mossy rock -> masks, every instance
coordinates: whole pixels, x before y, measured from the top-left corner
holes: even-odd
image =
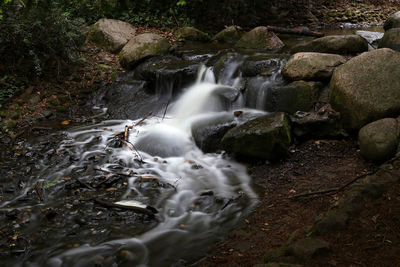
[[[260,117],[235,127],[227,132],[222,139],[222,145],[225,150],[239,156],[271,160],[278,159],[287,155],[287,150],[291,143],[290,121],[287,115],[282,112],[277,112]]]
[[[343,56],[332,54],[323,53],[307,52],[297,53],[290,57],[290,58],[282,70],[282,74],[286,79],[291,80],[326,80],[330,78],[335,68],[340,65],[346,62],[346,60]]]
[[[293,48],[291,52],[317,52],[322,53],[345,54],[354,54],[363,52],[368,51],[368,42],[363,38],[357,35],[332,35],[315,39],[305,44],[301,44]]]
[[[131,39],[123,48],[119,54],[119,61],[122,67],[128,69],[136,67],[136,66],[147,58],[157,55],[161,55],[166,53],[169,51],[170,47],[168,40],[156,34],[148,33],[138,35]]]
[[[264,50],[272,50],[282,48],[284,44],[273,32],[269,31],[267,27],[260,26],[255,28],[248,32],[244,34],[240,40],[236,43],[236,47],[249,49]]]
[[[351,131],[358,131],[360,128],[368,123],[384,118],[397,116],[400,112],[400,53],[388,48],[384,48],[367,52],[353,58],[337,68],[334,72],[330,84],[330,103],[333,108],[341,113],[342,122],[345,129]]]
[[[400,11],[397,12],[393,14],[385,21],[384,25],[384,29],[385,31],[389,30],[393,28],[400,28]]]
[[[178,40],[185,41],[205,42],[209,42],[211,39],[208,34],[197,29],[193,27],[182,27],[177,30],[176,35],[178,39]]]
[[[242,37],[245,32],[241,27],[237,26],[229,26],[215,35],[212,39],[213,40],[224,43],[232,43],[236,42]]]
[[[385,32],[384,36],[383,37],[379,42],[379,48],[390,48],[399,52],[400,52],[400,28],[392,28]]]

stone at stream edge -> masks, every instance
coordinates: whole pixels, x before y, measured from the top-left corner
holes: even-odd
[[[270,160],[277,159],[286,156],[288,152],[288,148],[291,143],[290,121],[287,115],[282,112],[277,112],[260,117],[235,127],[227,132],[222,139],[222,145],[225,150],[238,156],[242,156]]]
[[[390,48],[399,52],[400,52],[400,28],[393,28],[387,31],[386,31],[383,37],[379,42],[379,48]]]
[[[147,58],[157,55],[165,54],[169,51],[170,47],[168,40],[156,34],[149,33],[145,33],[136,36],[133,38],[124,46],[119,54],[119,61],[122,67],[129,69],[136,67],[137,64],[140,63]]]
[[[330,103],[334,109],[340,112],[344,128],[350,131],[357,131],[366,124],[382,118],[397,116],[400,112],[400,53],[387,48],[383,48],[367,52],[353,58],[337,68],[334,72],[330,84]]]
[[[332,36],[327,36],[313,40],[307,43],[296,46],[292,49],[292,52],[318,52],[322,53],[345,54],[354,54],[363,52],[368,51],[368,43],[365,39],[360,36],[356,35],[330,35]]]
[[[284,44],[273,32],[269,31],[267,27],[261,26],[255,28],[248,32],[244,34],[240,40],[236,43],[236,47],[242,48],[262,50],[272,50],[282,48]]]
[[[395,155],[399,144],[399,123],[396,119],[390,118],[386,118],[371,123],[367,125],[360,129],[359,133],[358,138],[360,145],[360,151],[362,156],[368,160],[378,163],[384,162],[384,161],[389,159]]]
[[[243,35],[245,32],[241,27],[237,26],[230,26],[222,30],[213,37],[212,40],[217,40],[215,41],[230,43],[238,41]]]
[[[297,53],[291,56],[287,63],[285,65],[282,70],[282,74],[286,79],[291,80],[325,80],[330,78],[335,68],[340,65],[346,62],[346,59],[342,56],[333,54],[310,52],[304,52],[300,53]]]
[[[112,19],[108,19],[102,18],[89,28],[88,37],[90,41],[112,53],[118,53],[127,42],[131,38],[135,35],[136,31],[135,27],[128,23],[123,21]]]
[[[176,32],[176,35],[178,39],[178,40],[187,41],[203,42],[207,42],[211,40],[211,38],[204,32],[203,32],[196,28],[192,27],[181,27],[183,28],[179,28]]]
[[[384,26],[384,30],[386,31],[393,28],[399,28],[400,26],[400,11],[399,11],[389,16],[389,18],[385,21]]]

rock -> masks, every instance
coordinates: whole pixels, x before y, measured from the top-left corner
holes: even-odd
[[[270,263],[262,264],[258,264],[252,266],[254,267],[303,267],[303,265],[287,263],[283,262],[268,262]]]
[[[222,114],[210,118],[208,117],[203,120],[197,121],[192,124],[192,135],[194,140],[196,144],[203,152],[207,153],[211,152],[215,152],[223,149],[221,144],[221,140],[228,130],[230,130],[238,124],[234,120],[233,114]]]
[[[279,70],[282,63],[282,58],[281,58],[276,55],[258,55],[256,56],[252,56],[246,59],[240,67],[240,71],[241,71],[243,76],[246,77],[253,77],[259,75],[266,75],[270,74]]]
[[[168,52],[170,47],[168,40],[156,34],[149,33],[145,33],[136,36],[131,39],[123,48],[119,54],[119,61],[122,67],[127,68],[132,68],[145,59],[153,56],[158,55],[164,54]]]
[[[290,57],[289,61],[285,65],[282,70],[282,74],[286,79],[291,80],[325,80],[330,78],[335,68],[340,65],[346,62],[346,59],[342,56],[338,55],[321,53],[309,52],[304,52],[302,53],[297,53]]]
[[[314,235],[321,236],[338,230],[342,230],[346,228],[349,218],[346,212],[342,211],[338,211],[330,210],[323,216],[317,219],[317,222],[316,222],[310,232]]]
[[[347,136],[344,130],[340,121],[340,114],[332,109],[328,108],[325,112],[322,109],[318,112],[297,112],[290,117],[292,124],[292,131],[294,135],[301,138],[328,137],[332,137]]]
[[[400,11],[399,11],[389,16],[389,18],[385,21],[384,25],[384,29],[385,31],[389,30],[393,28],[399,28],[400,26]]]
[[[313,40],[307,43],[296,46],[292,49],[292,52],[318,52],[322,53],[345,54],[351,54],[360,53],[368,50],[368,42],[363,38],[357,35],[334,35],[330,36],[327,36]]]
[[[200,65],[200,62],[193,60],[184,60],[171,56],[166,56],[162,57],[153,57],[139,65],[135,68],[134,78],[148,82],[149,87],[159,91],[156,93],[165,94],[171,94],[193,82],[196,78],[198,69]],[[168,92],[171,88],[173,92]]]
[[[312,109],[313,105],[317,99],[318,94],[319,90],[322,86],[322,83],[314,82],[296,81],[292,83],[284,86],[280,86],[272,87],[268,88],[267,92],[265,96],[265,110],[272,112],[280,111],[289,113],[293,113],[297,111],[308,111]]]
[[[364,53],[350,60],[336,69],[333,74],[330,85],[331,92],[330,99],[330,103],[334,109],[340,112],[344,128],[351,131],[358,130],[363,126],[368,123],[382,118],[395,116],[400,113],[400,73],[400,53],[387,48],[384,48]]]
[[[286,251],[285,255],[292,255],[297,258],[301,260],[304,260],[317,257],[327,253],[330,249],[329,247],[329,243],[323,240],[311,238],[304,238],[289,246]]]
[[[377,163],[380,163],[393,157],[396,153],[399,142],[399,133],[398,120],[391,118],[385,118],[368,124],[362,128],[359,132],[358,138],[360,145],[360,151],[362,156],[367,159]]]
[[[112,19],[107,19],[103,18],[98,21],[93,25],[90,28],[88,35],[90,41],[96,44],[113,53],[118,53],[128,41],[128,40],[134,36],[136,32],[136,28],[129,23],[118,20]]]
[[[378,47],[378,43],[381,38],[383,37],[384,33],[379,32],[367,31],[359,30],[355,33],[365,39],[369,44],[370,45],[375,49]]]
[[[285,45],[283,43],[273,32],[269,31],[267,27],[260,26],[255,28],[252,30],[244,34],[241,39],[237,42],[236,47],[252,49],[265,50],[272,50],[281,48]]]
[[[399,52],[400,52],[400,28],[392,28],[385,32],[384,36],[383,37],[380,41],[379,44],[379,48],[390,48]]]
[[[205,33],[193,27],[181,27],[183,28],[179,28],[176,33],[178,40],[187,41],[207,42],[211,40],[211,38]]]
[[[29,98],[29,103],[32,105],[36,105],[40,103],[41,101],[41,99],[39,95],[33,95],[35,96],[31,96],[30,100]]]
[[[249,121],[241,125],[235,127],[227,132],[222,139],[222,144],[225,150],[240,156],[244,156],[270,160],[276,159],[287,155],[287,151],[291,141],[290,122],[287,116],[284,112],[279,112],[266,115]]]
[[[244,31],[241,27],[237,26],[229,26],[215,35],[212,39],[220,42],[225,42],[230,43],[238,41],[243,35],[245,33]]]
[[[238,68],[237,64],[233,64],[240,56],[239,54],[232,52],[226,52],[208,59],[207,66],[212,66],[213,68],[214,75],[217,81],[218,82],[224,84],[226,79],[230,79],[233,77],[237,77],[238,73],[238,71],[237,73]]]

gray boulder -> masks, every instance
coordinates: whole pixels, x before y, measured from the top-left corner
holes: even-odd
[[[360,53],[368,50],[368,43],[365,39],[358,35],[334,35],[330,36],[327,36],[313,40],[307,43],[296,46],[292,49],[292,52],[318,52],[322,53],[345,54],[351,54]]]
[[[89,40],[95,44],[113,53],[118,53],[129,40],[134,36],[136,32],[136,28],[130,24],[119,20],[111,19],[107,19],[103,18],[98,21],[90,27],[88,35]]]
[[[246,59],[240,67],[241,72],[244,77],[253,77],[259,75],[268,75],[273,73],[279,70],[281,66],[283,60],[282,56],[274,55],[257,55],[255,56],[251,56]]]
[[[359,132],[358,138],[360,145],[360,149],[361,155],[365,158],[374,162],[380,163],[394,156],[396,152],[399,142],[399,133],[398,120],[391,118],[385,118],[368,124],[362,128]]]
[[[243,35],[245,33],[243,29],[241,27],[237,26],[229,26],[215,35],[212,39],[213,40],[214,40],[225,43],[229,43],[238,41]]]
[[[340,65],[346,62],[346,59],[342,56],[338,55],[321,53],[309,52],[305,52],[301,53],[297,53],[292,56],[291,57],[282,70],[282,74],[286,79],[291,80],[325,80],[330,78],[335,68]]]
[[[358,131],[361,127],[370,122],[383,118],[397,116],[400,112],[400,53],[388,48],[383,48],[364,53],[350,60],[336,69],[333,74],[330,85],[330,103],[334,109],[340,112],[345,129],[352,131]]]
[[[269,31],[267,27],[260,26],[255,28],[248,32],[244,34],[240,40],[236,43],[236,47],[252,49],[263,50],[272,50],[282,48],[284,44],[273,32]]]
[[[400,52],[400,28],[392,28],[385,32],[384,36],[383,37],[380,41],[379,44],[379,48],[390,48]]]
[[[132,68],[145,59],[152,56],[164,54],[168,52],[170,47],[168,40],[156,34],[149,33],[145,33],[136,36],[129,41],[123,48],[119,54],[119,61],[122,67],[127,68]]]
[[[233,128],[226,133],[222,139],[222,145],[225,150],[236,155],[253,158],[257,158],[271,160],[286,156],[288,148],[291,142],[290,122],[286,114],[284,112],[270,114],[254,119]]]
[[[206,42],[210,41],[211,39],[207,34],[193,27],[182,27],[177,30],[176,34],[178,38],[178,40],[187,41]]]
[[[289,246],[286,250],[286,255],[292,255],[296,258],[302,260],[313,258],[314,258],[321,255],[326,253],[330,250],[329,245],[329,243],[325,241],[320,239],[309,238],[305,238],[299,240],[293,244]]]
[[[393,28],[399,28],[400,26],[400,11],[397,12],[393,14],[385,21],[384,26],[384,30],[386,31]]]

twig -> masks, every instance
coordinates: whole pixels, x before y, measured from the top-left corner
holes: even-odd
[[[44,198],[43,199],[43,195],[39,187],[38,182],[35,186],[35,190],[38,195],[41,202],[42,202]]]
[[[94,198],[94,202],[108,208],[116,208],[120,209],[131,210],[136,213],[143,214],[149,216],[150,218],[154,218],[157,211],[155,208],[147,206],[146,208],[137,207],[131,206],[122,205],[104,201],[96,198],[95,200]]]
[[[138,151],[132,143],[126,140],[121,140],[130,150],[136,153],[139,158],[140,162],[142,163],[144,162],[142,157]]]
[[[363,174],[357,176],[345,184],[339,187],[335,188],[328,189],[324,190],[311,192],[307,193],[298,194],[288,198],[291,199],[295,199],[303,197],[313,196],[318,195],[332,193],[332,192],[337,193],[343,190],[347,187],[352,184],[358,180],[367,176],[375,173],[375,171],[371,171],[373,172],[370,172]]]
[[[133,126],[131,126],[125,125],[124,135],[124,139],[122,140],[127,141],[129,137],[129,130],[133,128]]]
[[[109,171],[101,168],[94,168],[92,169],[108,173],[115,174],[128,177],[132,177],[134,175],[122,173]]]
[[[137,122],[134,126],[138,126],[142,124],[148,117],[152,115],[152,111],[151,111],[145,115],[141,120]]]
[[[164,120],[168,107],[170,103],[170,100],[168,100],[166,107],[164,111],[163,117],[162,118],[162,122]]]

